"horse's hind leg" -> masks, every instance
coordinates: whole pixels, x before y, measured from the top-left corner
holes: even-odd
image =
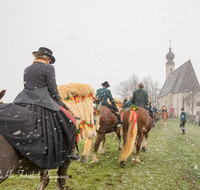
[[[142,141],[143,141],[143,134],[139,134],[138,137],[136,147],[136,157],[135,161],[136,163],[140,163],[139,154],[140,149]]]
[[[37,190],[44,190],[49,183],[49,170],[45,170],[42,174],[41,172],[41,177],[39,186]]]
[[[105,134],[101,133],[98,133],[98,134],[94,147],[94,154],[92,159],[92,163],[98,163],[97,155],[97,151],[99,147],[100,142],[105,138]]]
[[[66,176],[68,168],[70,164],[67,160],[66,160],[64,164],[65,165],[60,166],[57,173],[58,175],[56,190],[64,190],[64,187],[66,183],[67,174]]]
[[[118,150],[121,150],[122,149],[121,142],[121,130],[117,131],[119,132],[116,132],[118,139]]]
[[[134,149],[133,152],[134,150],[134,154],[136,154],[136,148],[137,144],[138,136],[136,136]]]
[[[99,153],[101,154],[105,154],[104,150],[103,147],[104,149],[105,139],[105,135],[104,138],[102,142],[100,144]]]
[[[142,149],[144,151],[146,151],[147,142],[148,134],[147,132],[145,135],[145,139]]]

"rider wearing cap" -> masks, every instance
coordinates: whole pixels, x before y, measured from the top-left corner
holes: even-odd
[[[148,95],[147,91],[144,90],[144,87],[143,83],[140,83],[137,90],[133,92],[132,104],[137,106],[142,107],[148,110],[151,114],[150,114],[152,118],[153,114],[152,110],[148,107],[147,107],[149,103],[148,99]]]
[[[104,87],[99,89],[95,92],[97,92],[96,97],[99,98],[103,96],[103,98],[101,104],[102,105],[104,105],[114,110],[116,114],[118,120],[118,124],[122,124],[120,116],[119,111],[116,106],[115,101],[112,96],[111,91],[107,88],[111,86],[109,84],[106,80],[103,84],[102,82],[102,87]],[[110,103],[109,105],[107,100],[109,99],[112,104],[112,106]]]

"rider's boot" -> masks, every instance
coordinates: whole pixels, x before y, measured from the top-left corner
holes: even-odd
[[[118,122],[117,127],[118,127],[122,124],[121,117],[119,113],[118,112],[117,117]]]
[[[73,153],[75,152],[73,152],[67,156],[68,161],[70,162],[71,161],[75,161],[80,160],[80,157],[77,155]]]

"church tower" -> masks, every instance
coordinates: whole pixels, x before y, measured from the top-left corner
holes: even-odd
[[[172,53],[171,48],[171,40],[170,43],[169,51],[166,56],[166,58],[168,61],[166,63],[166,79],[169,77],[170,73],[174,71],[174,67],[175,65],[173,60],[175,57],[174,53]]]

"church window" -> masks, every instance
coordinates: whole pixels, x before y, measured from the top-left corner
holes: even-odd
[[[197,102],[197,106],[200,106],[200,102]]]
[[[190,106],[190,102],[186,102],[186,106]]]
[[[196,115],[200,116],[200,111],[198,111],[197,110]]]
[[[170,71],[172,71],[172,68],[170,68]]]

